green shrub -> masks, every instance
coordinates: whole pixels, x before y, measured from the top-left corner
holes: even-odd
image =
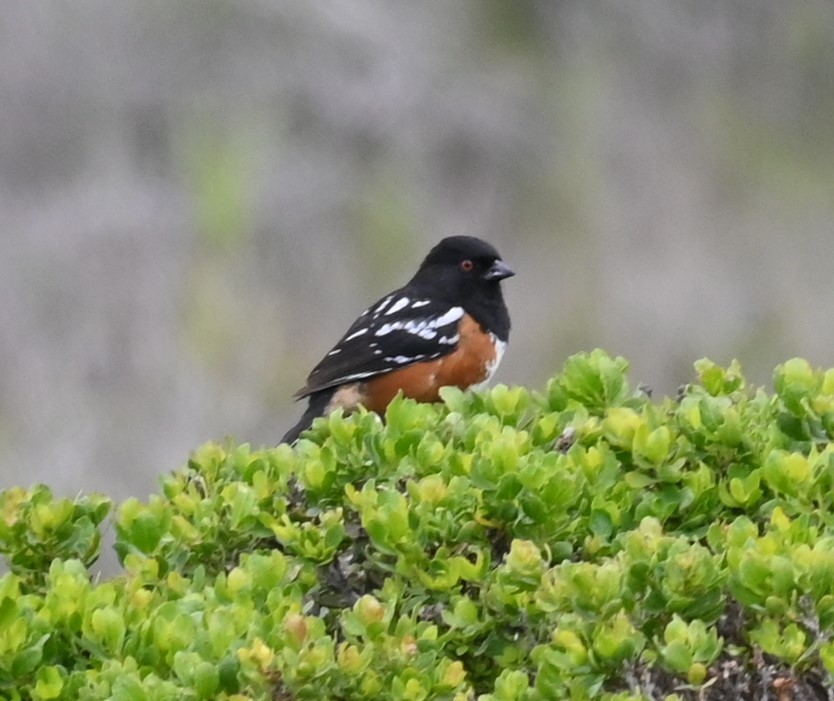
[[[697,363],[698,383],[685,387],[676,398],[657,401],[628,385],[626,361],[596,351],[571,357],[542,393],[500,386],[479,395],[446,388],[441,406],[394,400],[384,424],[374,413],[326,416],[294,449],[204,446],[181,469],[161,479],[161,492],[145,503],[130,498],[115,510],[103,495],[56,500],[45,486],[0,494],[0,545],[10,572],[0,578],[0,697],[8,699],[154,700],[433,699],[497,701],[775,698],[788,687],[800,698],[829,698],[834,682],[834,375],[793,359],[776,369],[773,394],[747,385],[736,363],[725,369],[705,360]],[[99,554],[102,526],[111,517],[124,572],[106,581],[93,581],[87,570]]]

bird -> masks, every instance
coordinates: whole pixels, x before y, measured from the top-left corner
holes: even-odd
[[[414,275],[405,285],[382,297],[362,312],[341,338],[311,371],[304,386],[294,394],[296,400],[308,398],[308,406],[299,421],[283,435],[281,443],[294,444],[316,419],[340,408],[346,413],[354,412],[360,406],[383,415],[389,403],[400,393],[419,402],[438,402],[441,387],[476,388],[486,385],[500,363],[509,339],[510,317],[503,296],[501,282],[515,274],[491,244],[472,236],[452,236],[443,239],[432,248]]]

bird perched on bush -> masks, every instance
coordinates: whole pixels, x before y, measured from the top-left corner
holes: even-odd
[[[404,286],[383,297],[363,312],[340,340],[312,370],[304,387],[294,394],[297,399],[309,397],[309,405],[297,424],[284,435],[282,442],[294,443],[316,418],[339,408],[349,413],[360,405],[382,414],[398,392],[420,402],[437,402],[441,386],[454,386],[464,389],[481,385],[489,380],[501,360],[510,332],[510,319],[502,294],[501,281],[514,275],[493,246],[475,237],[456,236],[443,239],[430,251],[411,280]]]

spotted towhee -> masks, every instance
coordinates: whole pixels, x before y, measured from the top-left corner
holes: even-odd
[[[502,294],[500,281],[515,274],[502,260],[494,247],[478,238],[457,236],[444,239],[431,250],[412,279],[403,287],[385,296],[363,312],[339,341],[312,370],[305,386],[296,393],[296,398],[309,397],[309,406],[297,424],[284,435],[282,442],[294,443],[315,418],[341,407],[348,413],[360,405],[382,414],[399,391],[417,401],[434,402],[439,400],[439,389],[444,386],[456,386],[465,389],[487,382],[500,362],[510,332],[510,319]]]

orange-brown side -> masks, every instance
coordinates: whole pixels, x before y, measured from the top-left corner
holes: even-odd
[[[464,389],[488,379],[489,367],[496,362],[496,349],[491,334],[485,332],[475,320],[467,314],[461,320],[459,327],[459,342],[454,352],[435,360],[420,362],[373,378],[364,383],[361,403],[368,409],[382,414],[400,389],[405,396],[421,402],[439,402],[439,389],[444,386],[455,386]]]

